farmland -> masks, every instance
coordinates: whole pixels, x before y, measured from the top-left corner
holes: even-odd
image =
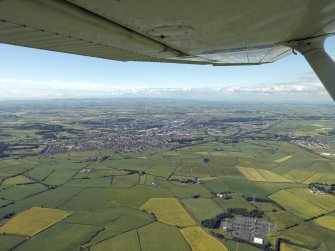
[[[151,198],[140,208],[154,214],[158,219],[160,221],[167,224],[174,226],[184,227],[191,226],[195,225],[195,223],[191,217],[187,213],[176,199],[170,198]]]
[[[335,231],[335,216],[333,213],[332,215],[328,215],[324,216],[321,217],[316,219],[315,222],[321,226],[329,229]]]
[[[30,209],[19,214],[12,219],[7,222],[4,226],[0,227],[0,233],[7,234],[11,234],[24,235],[32,237],[47,228],[55,224],[71,214],[62,210],[54,209],[34,207]]]
[[[315,205],[290,192],[286,190],[282,190],[280,191],[275,193],[270,196],[269,197],[288,210],[297,216],[301,217],[305,219],[311,218],[322,214],[327,213],[327,211],[318,206]]]
[[[190,227],[182,229],[181,228],[181,232],[193,250],[196,251],[214,250],[221,251],[227,251],[227,248],[221,243],[217,240],[212,237],[202,229],[199,227]]]
[[[335,198],[331,193],[335,179],[335,160],[321,153],[333,153],[335,141],[332,130],[323,128],[335,128],[333,109],[326,107],[291,107],[287,105],[271,107],[251,105],[252,109],[245,109],[243,105],[196,103],[189,101],[140,101],[121,100],[117,101],[88,101],[84,104],[73,101],[27,104],[1,104],[0,114],[0,250],[123,250],[146,251],[237,250],[262,250],[266,246],[258,246],[253,243],[243,243],[218,224],[217,229],[205,224],[223,216],[229,222],[233,217],[246,215],[276,225],[275,229],[265,239],[268,250],[276,250],[278,241],[282,250],[334,250],[335,231],[333,225]],[[325,188],[329,194],[308,190],[309,183],[317,183]]]

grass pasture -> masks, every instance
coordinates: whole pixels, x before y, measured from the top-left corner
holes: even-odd
[[[192,198],[188,199],[183,199],[182,202],[187,210],[192,214],[194,218],[195,218],[200,222],[203,220],[212,218],[219,214],[223,212],[222,208],[215,203],[212,199],[208,198],[201,198],[195,199]]]
[[[138,236],[137,234],[137,230],[133,230],[133,231],[128,232],[118,235],[114,237],[101,242],[91,247],[90,250],[94,251],[115,250],[139,251],[141,250],[139,244]]]
[[[155,215],[159,221],[169,225],[183,227],[194,226],[196,223],[188,214],[185,210],[181,205],[177,199],[171,198],[150,198],[141,208]]]
[[[33,207],[33,208],[18,214],[18,215],[8,221],[4,226],[0,227],[0,233],[9,234],[14,234],[32,237],[47,228],[55,224],[68,216],[72,213],[63,210],[48,208]]]
[[[220,251],[228,251],[228,249],[219,241],[213,237],[211,236],[200,227],[196,226],[197,227],[190,227],[184,228],[180,230],[182,234],[192,249],[192,251],[207,251],[211,250]]]
[[[269,196],[269,198],[273,200],[282,206],[289,211],[298,216],[304,219],[308,219],[312,217],[327,213],[327,211],[317,206],[286,190],[281,190]]]
[[[47,190],[47,187],[44,186],[38,183],[33,183],[35,184],[28,184],[12,186],[9,187],[0,191],[0,197],[6,198],[7,199],[17,201],[15,200],[20,200],[24,198],[43,191]]]
[[[134,186],[138,184],[139,180],[139,175],[137,174],[132,174],[130,175],[114,176],[112,180],[112,184],[111,187],[120,188],[125,188]]]
[[[33,183],[34,181],[22,175],[17,175],[19,176],[11,177],[6,179],[1,183],[4,185],[15,185],[22,184]]]
[[[281,210],[283,211],[271,212],[265,212],[264,220],[271,223],[276,224],[277,231],[278,230],[282,230],[286,228],[294,225],[299,224],[303,222],[303,220],[297,216],[294,215],[288,212],[289,211]]]
[[[25,240],[25,238],[20,236],[12,235],[0,235],[0,250],[11,250],[17,245],[21,242]]]
[[[28,241],[17,247],[15,250],[23,251],[32,250],[46,250],[50,251],[69,250],[80,250],[81,245],[84,241],[88,239],[101,228],[93,225],[72,224],[62,223],[58,223],[52,227],[47,229]]]
[[[152,216],[152,215],[144,213],[140,214],[134,215],[125,215],[120,217],[115,220],[113,220],[106,224],[104,224],[104,230],[99,232],[97,235],[92,238],[89,244],[90,245],[94,245],[110,238],[126,232],[128,232],[152,223],[154,220]]]
[[[308,251],[311,249],[308,249],[301,247],[289,244],[282,242],[280,245],[280,251]]]
[[[141,245],[141,250],[146,251],[144,250],[161,251],[191,251],[191,250],[187,243],[180,232],[176,227],[166,225],[158,222],[153,223],[138,229],[138,232]]]
[[[76,170],[61,169],[57,169],[50,173],[50,175],[43,181],[45,184],[52,185],[60,185],[65,183],[71,179],[74,175],[76,172]]]
[[[111,183],[111,177],[105,177],[103,178],[98,178],[84,179],[86,178],[79,179],[75,179],[71,180],[63,185],[64,187],[68,187],[95,188],[106,188],[110,187]]]

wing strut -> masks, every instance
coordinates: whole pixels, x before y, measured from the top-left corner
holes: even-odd
[[[290,42],[286,44],[293,49],[299,51],[306,59],[326,89],[335,102],[335,63],[333,59],[328,55],[324,48],[324,43],[327,36],[322,36],[324,37],[320,37]]]

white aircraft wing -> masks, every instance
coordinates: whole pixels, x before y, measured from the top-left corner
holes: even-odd
[[[0,42],[9,44],[122,61],[140,61],[222,65],[244,65],[270,63],[290,54],[294,48],[304,54],[309,44],[313,44],[313,48],[318,47],[325,38],[335,33],[335,0],[329,0],[198,0],[55,0],[0,0]],[[335,94],[335,77],[326,80],[317,73],[323,82],[333,82],[333,88],[325,84],[328,91]],[[309,61],[314,69],[312,62],[316,57],[310,59],[305,56]]]

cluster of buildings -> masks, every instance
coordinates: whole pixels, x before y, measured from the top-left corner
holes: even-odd
[[[216,119],[212,124],[211,119],[208,120],[183,117],[171,117],[171,119],[150,119],[146,120],[142,119],[138,119],[115,122],[109,124],[103,121],[93,121],[77,122],[88,128],[87,133],[82,133],[70,138],[60,138],[56,140],[45,140],[46,147],[42,154],[52,154],[83,151],[90,151],[100,149],[115,149],[120,153],[137,152],[147,150],[153,150],[163,148],[172,150],[181,147],[189,146],[192,142],[204,140],[213,133],[222,133],[236,137],[241,137],[248,134],[261,131],[273,125],[276,121],[270,120],[259,121],[249,119],[244,122],[234,122]]]

